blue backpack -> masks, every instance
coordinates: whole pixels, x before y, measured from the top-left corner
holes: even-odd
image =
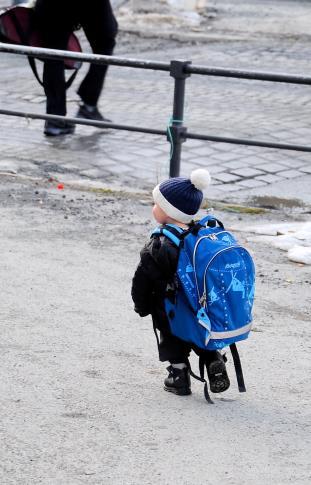
[[[165,307],[172,334],[204,350],[220,350],[229,346],[233,357],[240,392],[245,392],[245,388],[241,365],[235,343],[247,338],[251,329],[253,303],[254,299],[255,275],[254,263],[248,251],[240,245],[232,234],[224,229],[223,224],[213,216],[206,216],[186,230],[174,225],[169,224],[158,227],[151,235],[163,235],[170,239],[180,249],[174,289],[165,300]],[[202,371],[200,363],[201,380],[203,378]]]

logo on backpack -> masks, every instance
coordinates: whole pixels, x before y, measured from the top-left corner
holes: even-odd
[[[236,262],[238,263],[230,263],[232,264],[227,263],[225,267],[225,269],[232,269],[239,268],[240,266],[240,262]]]

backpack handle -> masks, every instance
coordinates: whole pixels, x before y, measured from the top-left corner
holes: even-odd
[[[197,235],[200,229],[209,227],[214,228],[218,223],[218,226],[222,229],[224,229],[224,226],[222,222],[218,219],[213,216],[209,215],[203,218],[199,221],[197,222],[193,222],[190,226],[189,230],[192,234]]]
[[[221,229],[224,229],[224,225],[223,224],[220,220],[215,217],[211,215],[207,215],[198,222],[204,227],[216,227],[217,223]]]
[[[221,229],[225,229],[223,223],[218,219],[211,215],[207,215],[198,222],[193,222],[189,224],[189,229],[186,230],[174,224],[166,224],[157,228],[151,233],[151,237],[155,235],[163,234],[173,242],[177,247],[181,246],[183,239],[190,233],[197,235],[201,228],[209,227],[214,228],[217,224]]]

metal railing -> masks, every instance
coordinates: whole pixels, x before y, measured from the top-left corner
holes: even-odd
[[[0,51],[44,59],[69,59],[98,64],[104,64],[117,66],[168,72],[174,80],[174,94],[172,114],[170,125],[167,129],[155,129],[129,125],[102,122],[78,118],[72,118],[47,114],[43,115],[35,113],[0,109],[0,114],[34,119],[51,120],[66,120],[72,123],[91,126],[166,136],[171,145],[170,168],[169,173],[171,177],[178,176],[180,172],[182,145],[187,139],[195,139],[208,141],[262,147],[284,150],[289,150],[305,152],[311,152],[311,146],[269,142],[251,139],[246,139],[218,136],[200,134],[188,132],[183,122],[186,80],[191,74],[249,80],[307,85],[311,85],[311,77],[299,75],[294,75],[279,73],[261,72],[194,65],[190,61],[174,60],[168,63],[100,55],[94,54],[76,53],[60,50],[39,48],[0,43]]]

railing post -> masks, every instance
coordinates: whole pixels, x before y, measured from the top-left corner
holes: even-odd
[[[171,151],[169,177],[174,177],[179,176],[180,171],[180,167],[182,144],[186,138],[186,133],[187,129],[183,124],[183,123],[185,92],[185,84],[186,78],[190,76],[190,73],[185,72],[185,67],[191,63],[191,61],[185,61],[173,60],[170,64],[170,74],[174,79],[174,93],[173,114],[168,129],[168,140],[171,144]]]

